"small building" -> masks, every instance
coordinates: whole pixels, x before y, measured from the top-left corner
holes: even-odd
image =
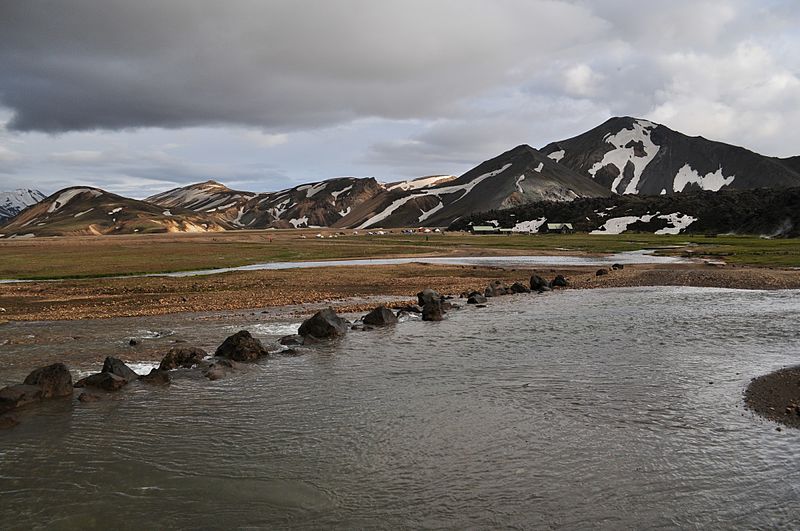
[[[499,228],[493,225],[473,225],[470,229],[471,233],[476,234],[498,234],[501,232]]]
[[[547,223],[540,228],[539,232],[548,233],[553,233],[568,234],[574,232],[574,226],[570,223]]]

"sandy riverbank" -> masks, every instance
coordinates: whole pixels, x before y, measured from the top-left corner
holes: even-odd
[[[329,303],[341,311],[362,311],[375,303],[360,305],[351,301],[355,298],[385,296],[389,302],[403,296],[412,299],[421,288],[430,287],[442,293],[457,294],[466,290],[483,289],[489,281],[497,279],[507,282],[521,281],[526,284],[533,273],[548,279],[563,273],[570,281],[571,287],[579,289],[642,286],[685,286],[751,289],[800,289],[800,274],[798,270],[692,264],[658,265],[631,265],[602,276],[596,276],[597,267],[551,267],[531,269],[505,269],[493,267],[414,264],[386,266],[369,266],[238,272],[202,277],[186,277],[108,278],[0,285],[0,320],[67,320],[158,315],[177,313],[272,308],[292,305]]]
[[[751,410],[773,421],[795,428],[800,428],[800,366],[785,368],[753,379],[745,392],[745,404]]]

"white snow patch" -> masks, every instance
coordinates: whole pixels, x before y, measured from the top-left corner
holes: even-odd
[[[167,217],[172,217],[173,214],[172,214],[170,210],[166,210],[162,212],[162,216],[163,215]]]
[[[457,177],[449,175],[438,175],[436,176],[424,177],[400,182],[392,185],[386,189],[390,191],[398,189],[405,191],[416,190],[425,188],[453,180]]]
[[[74,215],[73,217],[76,218],[80,217],[92,211],[93,209],[94,208],[90,208],[90,209],[80,212]]]
[[[679,234],[697,219],[689,215],[683,215],[680,213],[671,213],[673,214],[659,215],[658,218],[667,220],[672,226],[657,230],[655,234],[659,235],[668,234]]]
[[[352,209],[352,207],[348,206],[347,208],[337,212],[342,217],[344,217],[350,213]]]
[[[304,216],[300,218],[294,218],[289,221],[290,224],[295,228],[297,228],[304,225],[307,226],[308,222],[308,216]]]
[[[89,188],[76,188],[74,189],[68,190],[60,194],[51,204],[47,211],[48,213],[52,213],[58,210],[67,204],[75,197],[78,195],[86,193],[91,194],[92,197],[96,197],[101,195],[101,192],[97,190]]]
[[[413,199],[430,195],[434,195],[440,198],[440,194],[449,194],[459,192],[464,192],[461,196],[450,204],[452,204],[459,201],[468,194],[481,182],[497,175],[509,168],[512,165],[509,163],[498,169],[487,173],[475,178],[468,183],[432,189],[426,189],[422,190],[418,193],[405,196],[394,201],[385,209],[381,212],[373,216],[356,228],[358,230],[365,229],[385,219],[406,203]]]
[[[539,229],[547,220],[544,216],[541,218],[527,221],[523,221],[518,223],[512,228],[512,232],[536,233]]]
[[[724,186],[730,185],[735,180],[735,174],[725,178],[721,165],[716,172],[710,173],[702,176],[687,163],[679,170],[674,179],[673,188],[673,192],[682,192],[688,184],[693,183],[699,185],[702,190],[718,191]]]
[[[516,180],[515,185],[517,189],[521,194],[525,192],[524,191],[521,185],[521,180],[522,182],[525,178],[525,174],[519,176]]]
[[[591,231],[591,234],[621,234],[627,230],[628,225],[632,224],[638,221],[646,222],[650,222],[655,215],[648,214],[641,216],[625,216],[608,219],[600,229]]]
[[[542,170],[544,166],[544,162],[540,162],[536,168],[533,170],[536,172],[541,173]]]
[[[335,200],[337,200],[339,195],[343,194],[353,189],[353,185],[350,185],[343,189],[338,191],[331,192],[331,194]]]
[[[548,155],[548,157],[556,162],[560,162],[560,160],[562,160],[565,155],[565,150],[560,150],[552,153]]]
[[[429,210],[422,213],[418,220],[419,222],[423,222],[429,218],[434,214],[440,210],[444,208],[444,203],[440,201],[436,206]]]
[[[123,210],[123,207],[118,207],[108,212],[108,215],[113,215],[118,213]]]
[[[313,197],[313,196],[326,188],[329,183],[324,181],[311,186],[306,192],[306,197],[309,198]]]
[[[666,195],[667,193],[666,189],[663,189],[663,187],[659,195]]]
[[[593,179],[599,170],[608,165],[614,165],[620,173],[614,180],[611,186],[613,192],[625,194],[638,194],[638,187],[642,173],[658,152],[660,148],[650,139],[650,132],[655,126],[650,122],[643,120],[638,120],[633,123],[633,129],[624,129],[613,135],[608,134],[604,140],[615,148],[605,154],[602,160],[594,165],[588,170]],[[628,162],[632,163],[634,167],[633,177],[624,190],[618,190],[624,178],[624,169]],[[626,147],[630,142],[641,143],[644,147],[645,157],[636,156],[634,147]]]

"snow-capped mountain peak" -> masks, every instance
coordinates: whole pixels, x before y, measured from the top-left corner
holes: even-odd
[[[38,203],[46,198],[39,190],[25,189],[17,189],[17,190],[6,192],[0,192],[0,220],[10,218],[15,216],[20,212],[28,207]]]

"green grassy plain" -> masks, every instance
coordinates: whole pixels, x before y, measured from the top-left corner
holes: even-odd
[[[612,235],[573,234],[569,235],[474,235],[462,233],[424,234],[350,235],[320,239],[315,238],[316,231],[289,231],[245,231],[199,234],[177,234],[44,238],[0,241],[0,279],[33,279],[84,278],[231,267],[266,262],[297,261],[410,256],[540,254],[563,253],[571,254],[604,253],[650,249],[659,254],[720,259],[734,264],[779,267],[800,267],[800,239],[767,239],[745,236],[708,236],[634,234]],[[335,233],[323,230],[324,235]]]

